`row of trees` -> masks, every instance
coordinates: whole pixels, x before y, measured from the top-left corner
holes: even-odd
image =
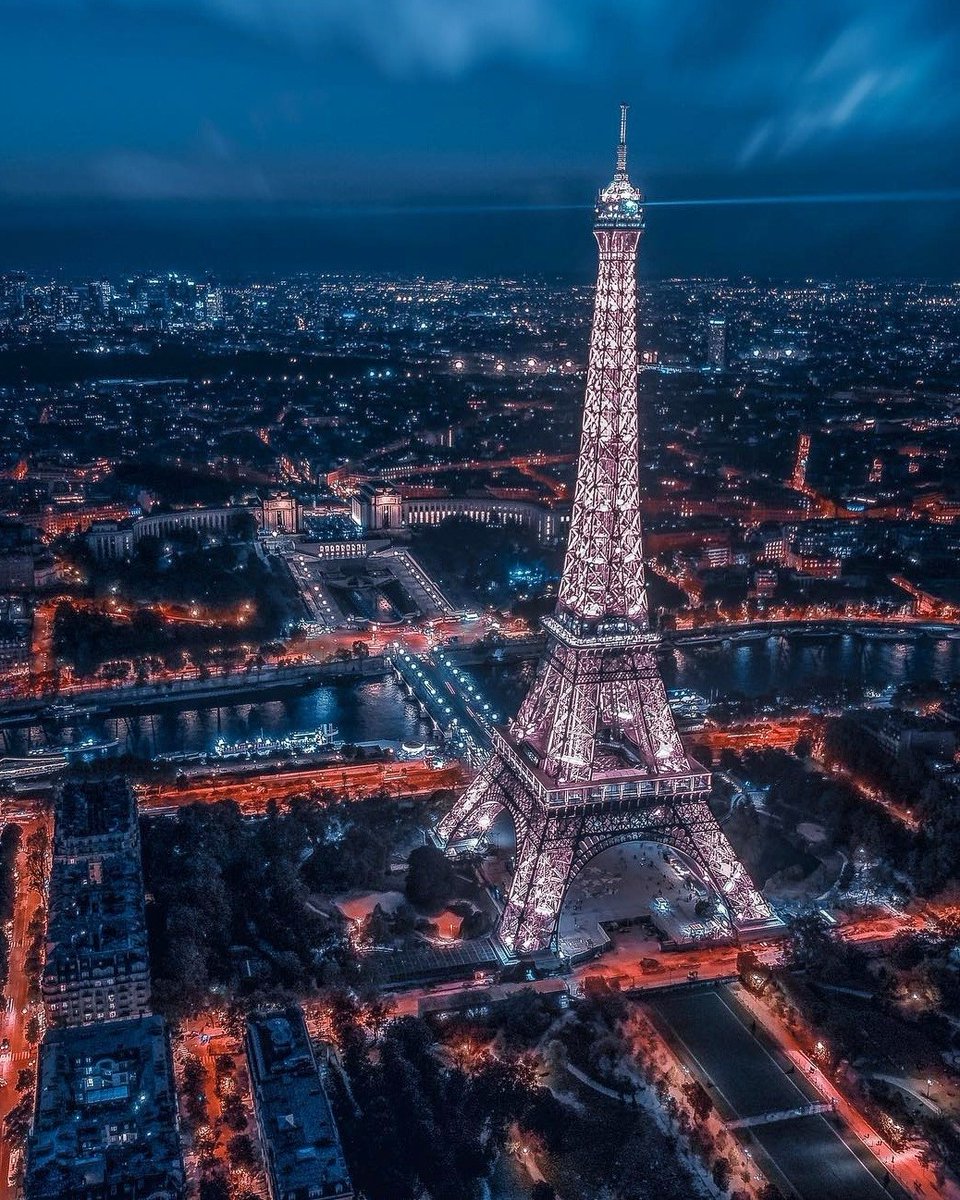
[[[769,788],[767,805],[772,811],[792,814],[799,820],[813,820],[825,826],[830,844],[852,853],[861,848],[889,864],[907,865],[916,863],[918,839],[876,803],[864,797],[847,781],[810,770],[794,755],[778,748],[747,752],[742,757],[742,771],[751,780]]]
[[[333,1019],[343,1070],[332,1075],[332,1098],[355,1186],[372,1200],[414,1200],[428,1193],[435,1200],[476,1200],[484,1194],[483,1183],[506,1142],[509,1129],[514,1122],[525,1128],[537,1124],[539,1107],[554,1108],[554,1098],[539,1085],[530,1063],[517,1055],[489,1056],[469,1066],[454,1064],[425,1021],[407,1016],[388,1023],[378,1041],[371,1040],[364,1011],[359,1002],[341,994],[334,999]],[[554,1115],[554,1127],[560,1127],[559,1113]]]
[[[684,1200],[697,1190],[679,1151],[677,1136],[663,1132],[646,1109],[630,1102],[636,1087],[636,1052],[624,1031],[633,1011],[624,997],[605,988],[591,991],[590,1000],[559,1016],[547,998],[531,989],[518,990],[484,1016],[470,1015],[450,1019],[437,1026],[447,1059],[474,1072],[491,1061],[517,1065],[526,1078],[522,1100],[511,1126],[518,1143],[551,1179],[531,1195],[548,1200],[557,1194],[596,1197],[600,1200]],[[619,1099],[604,1098],[593,1091],[583,1091],[566,1068],[570,1062],[619,1094]],[[730,1182],[729,1163],[718,1152],[720,1187]],[[679,1121],[675,1131],[689,1137],[693,1123]],[[712,1107],[709,1097],[701,1087],[697,1099]]]
[[[900,826],[896,833],[876,822],[872,831],[877,836],[870,848],[907,869],[919,895],[931,895],[955,883],[960,855],[960,794],[953,785],[934,775],[927,769],[921,756],[909,752],[896,758],[882,752],[873,740],[865,736],[854,718],[843,717],[829,723],[825,740],[825,757],[842,765],[897,801],[909,807],[920,822],[919,831],[908,837]]]
[[[115,585],[126,596],[143,600],[200,601],[205,598],[214,604],[229,605],[245,598],[246,580],[236,577],[237,568],[248,563],[251,553],[250,546],[256,534],[256,521],[246,513],[231,517],[225,537],[187,528],[170,530],[164,537],[146,536],[137,542],[129,559],[102,561],[93,556],[83,537],[69,542],[64,551],[83,571],[91,581],[94,591],[100,595]]]
[[[110,660],[145,659],[154,656],[174,671],[183,665],[183,650],[193,657],[245,642],[268,643],[279,634],[294,609],[294,599],[289,593],[292,584],[245,545],[228,544],[183,555],[172,570],[158,573],[155,585],[148,590],[121,579],[118,590],[126,597],[150,592],[149,599],[201,604],[217,611],[249,603],[249,619],[242,623],[208,624],[170,621],[152,608],[138,608],[128,620],[63,601],[54,613],[53,649],[56,656],[70,664],[78,674],[88,675]]]
[[[896,1150],[913,1143],[941,1175],[945,1163],[953,1173],[960,1169],[960,1138],[952,1122],[909,1100],[900,1090],[881,1081],[884,1077],[919,1078],[942,1075],[946,1053],[956,1048],[953,1028],[941,1011],[919,1011],[914,1004],[905,1013],[899,1003],[897,974],[916,969],[930,943],[906,934],[891,946],[883,964],[871,962],[861,948],[844,941],[815,913],[794,919],[790,933],[790,961],[791,971],[765,969],[751,952],[741,955],[737,965],[746,986],[756,993],[791,1033],[800,1047],[836,1084]],[[854,989],[838,996],[837,987]]]
[[[864,716],[850,713],[828,721],[825,732],[823,755],[828,765],[836,764],[856,775],[894,800],[904,804],[921,814],[927,806],[926,789],[932,782],[922,755],[909,751],[896,757],[884,751],[864,729]]]
[[[568,1061],[619,1094],[623,1107],[639,1090],[650,1089],[671,1123],[672,1134],[664,1134],[642,1109],[623,1108],[625,1115],[618,1121],[604,1113],[606,1126],[621,1128],[621,1140],[611,1144],[609,1130],[594,1130],[596,1184],[590,1193],[624,1200],[650,1200],[654,1197],[690,1195],[696,1190],[678,1148],[682,1141],[710,1171],[717,1187],[740,1200],[748,1200],[747,1177],[750,1172],[731,1135],[721,1128],[714,1134],[709,1126],[714,1107],[710,1095],[698,1081],[682,1075],[673,1067],[660,1039],[637,1008],[599,979],[590,990],[591,1002],[577,1007],[557,1029],[557,1039],[544,1047],[547,1060],[561,1067]],[[772,1188],[764,1199],[779,1200],[779,1193]]]
[[[218,1055],[214,1063],[215,1087],[221,1110],[220,1116],[213,1119],[209,1111],[207,1088],[207,1071],[202,1060],[193,1054],[187,1054],[181,1068],[182,1119],[196,1154],[199,1177],[198,1200],[254,1200],[261,1193],[253,1187],[234,1186],[231,1171],[246,1179],[262,1170],[262,1161],[256,1145],[248,1132],[249,1095],[242,1093],[238,1083],[235,1058],[228,1054]],[[218,1142],[223,1144],[226,1158],[217,1156]]]
[[[518,568],[530,573],[530,584],[526,592],[542,592],[551,580],[559,576],[559,558],[556,554],[546,557],[533,532],[514,524],[505,525],[480,523],[461,516],[446,518],[438,526],[422,526],[415,531],[418,553],[442,569],[443,578],[454,580],[466,593],[483,596],[495,603],[509,602],[517,592],[516,574]]]

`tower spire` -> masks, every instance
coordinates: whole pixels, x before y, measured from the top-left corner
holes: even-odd
[[[628,227],[643,228],[643,218],[641,206],[643,198],[640,190],[631,183],[627,171],[627,117],[630,105],[623,102],[620,106],[620,127],[616,161],[616,168],[612,181],[599,193],[596,211],[598,225],[621,228]]]

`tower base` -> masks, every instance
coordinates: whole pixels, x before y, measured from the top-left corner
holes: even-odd
[[[710,775],[692,760],[686,772],[653,776],[639,774],[596,781],[588,788],[556,789],[531,766],[503,735],[497,734],[493,754],[479,774],[438,825],[436,836],[442,848],[471,837],[482,837],[502,810],[510,812],[517,832],[516,869],[495,935],[506,956],[512,959],[558,954],[558,918],[570,882],[594,856],[613,846],[634,841],[653,842],[669,848],[688,861],[714,895],[728,932],[724,939],[748,943],[781,934],[783,925],[751,880],[707,805]],[[690,942],[703,941],[702,933],[691,933]]]

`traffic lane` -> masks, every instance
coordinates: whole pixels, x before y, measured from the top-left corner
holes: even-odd
[[[305,793],[328,790],[350,799],[374,795],[384,790],[399,796],[422,795],[445,789],[454,789],[463,785],[464,775],[458,763],[443,767],[413,763],[409,764],[378,764],[338,768],[325,775],[315,769],[276,775],[270,774],[247,778],[225,777],[192,781],[185,786],[174,784],[153,784],[136,786],[138,805],[142,812],[167,812],[194,804],[233,800],[249,815],[262,813],[271,799],[280,802]]]
[[[645,1001],[663,1020],[704,1075],[710,1079],[737,1117],[744,1118],[774,1111],[787,1111],[819,1098],[815,1093],[804,1090],[781,1067],[751,1031],[749,1018],[744,1022],[717,990],[664,994]]]
[[[805,1200],[890,1200],[890,1196],[905,1197],[906,1193],[891,1179],[883,1186],[884,1169],[858,1138],[846,1129],[842,1135],[826,1115],[802,1117],[767,1126],[754,1127],[751,1132],[788,1181]]]
[[[30,1014],[23,1011],[28,1005],[30,979],[25,967],[26,956],[29,949],[28,934],[29,923],[42,900],[40,893],[33,887],[29,877],[27,842],[30,836],[44,824],[50,833],[49,819],[45,815],[29,821],[17,820],[21,830],[21,840],[17,860],[17,881],[6,993],[12,1002],[0,1018],[0,1030],[10,1043],[9,1051],[0,1063],[0,1073],[7,1083],[0,1091],[0,1123],[23,1096],[15,1086],[20,1069],[35,1066],[37,1050],[26,1038],[26,1026]],[[14,1190],[9,1183],[11,1154],[14,1149],[8,1138],[0,1138],[0,1197],[14,1196]]]

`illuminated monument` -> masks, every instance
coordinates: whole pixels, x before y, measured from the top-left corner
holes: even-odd
[[[650,627],[645,584],[639,490],[635,256],[643,227],[642,195],[629,181],[626,165],[626,106],[622,106],[616,172],[596,204],[594,232],[600,251],[574,507],[556,612],[544,621],[548,641],[535,679],[516,719],[494,734],[494,751],[479,775],[437,827],[442,845],[482,834],[504,807],[513,816],[518,840],[517,866],[497,932],[508,955],[538,954],[555,949],[559,914],[569,882],[594,855],[619,843],[644,839],[673,847],[713,889],[732,935],[757,938],[781,926],[740,863],[705,802],[711,786],[709,771],[684,753],[656,661],[658,636]]]

